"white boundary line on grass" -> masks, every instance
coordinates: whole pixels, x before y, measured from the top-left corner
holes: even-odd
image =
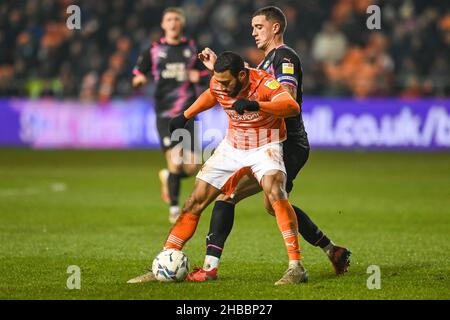
[[[52,182],[49,187],[35,188],[37,187],[31,187],[12,189],[0,189],[0,197],[4,197],[25,196],[31,196],[50,191],[51,192],[64,192],[67,190],[67,186],[65,183],[61,182]]]

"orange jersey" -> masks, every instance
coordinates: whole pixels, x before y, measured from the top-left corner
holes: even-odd
[[[240,149],[252,149],[273,142],[280,142],[286,140],[286,129],[284,120],[280,117],[265,112],[260,110],[251,112],[247,111],[241,116],[232,108],[233,103],[240,98],[244,98],[260,102],[271,101],[278,96],[284,94],[288,94],[272,76],[263,70],[248,68],[249,74],[249,88],[234,98],[229,97],[221,88],[221,86],[213,77],[210,82],[210,92],[223,108],[229,118],[229,124],[227,132],[227,139],[233,147]]]

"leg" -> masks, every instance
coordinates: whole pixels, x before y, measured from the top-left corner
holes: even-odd
[[[197,152],[197,142],[195,138],[194,122],[193,120],[188,122],[187,127],[181,136],[175,136],[173,139],[169,134],[170,140],[170,148],[166,153],[166,159],[168,166],[169,173],[167,177],[167,181],[170,207],[170,220],[173,224],[179,216],[179,197],[181,186],[181,180],[196,174],[200,167],[200,163],[201,159]],[[168,123],[164,129],[167,131]]]
[[[289,268],[280,280],[275,283],[275,285],[280,285],[305,282],[308,280],[308,275],[301,262],[300,249],[298,239],[298,229],[297,220],[294,211],[287,198],[287,194],[284,189],[285,183],[285,174],[279,170],[272,173],[264,175],[261,182],[263,190],[275,213],[275,215],[279,229],[283,236],[289,259]]]
[[[167,177],[167,183],[169,196],[170,212],[170,219],[173,224],[179,216],[179,196],[181,188],[181,180],[196,174],[201,166],[196,163],[194,153],[189,150],[183,150],[176,147],[167,150],[165,153],[169,173]],[[183,162],[181,164],[173,160],[179,160],[183,158]]]
[[[197,176],[194,192],[190,196],[184,205],[183,212],[173,228],[177,230],[177,225],[186,219],[197,220],[198,222],[198,217],[206,206],[210,204],[221,192],[226,186],[231,177],[243,167],[234,157],[239,159],[239,155],[228,143],[223,142],[216,148],[216,152],[205,163]],[[178,244],[182,246],[184,244],[186,236],[182,238],[172,240],[177,240]],[[174,236],[179,238],[175,233]],[[195,229],[191,231],[193,233]]]
[[[232,229],[234,220],[234,209],[236,204],[242,200],[261,191],[261,188],[252,174],[246,174],[240,179],[238,184],[232,195],[222,194],[217,197],[212,213],[211,217],[209,230],[206,239],[206,254],[203,269],[207,271],[218,268],[221,255],[226,241]]]
[[[293,188],[293,183],[296,177],[308,160],[310,149],[287,141],[283,144],[284,152],[284,161],[287,174],[286,190],[289,194]],[[299,232],[307,242],[314,246],[320,245],[321,249],[330,244],[330,241],[303,210],[293,205],[294,210],[297,217],[299,228]],[[266,209],[270,210],[268,207],[266,201]]]
[[[279,170],[263,176],[261,184],[266,197],[270,203],[274,211],[278,226],[283,235],[288,253],[289,260],[298,261],[301,259],[297,236],[298,232],[298,226],[294,211],[287,199],[287,194],[284,188],[285,184],[285,174]]]
[[[190,281],[198,281],[215,280],[217,277],[217,271],[224,246],[227,239],[232,229],[234,221],[234,214],[235,204],[244,199],[261,191],[259,183],[251,173],[245,173],[237,171],[228,181],[229,188],[223,193],[218,196],[214,205],[211,217],[209,230],[206,239],[206,253],[203,268],[195,270],[188,275],[187,279]]]
[[[293,205],[294,210],[298,220],[299,232],[306,241],[312,245],[320,247],[325,253],[331,261],[336,274],[339,275],[345,273],[349,266],[351,252],[345,248],[337,246],[332,242],[312,220],[305,211],[298,207]],[[289,194],[293,188],[293,183],[297,175],[306,163],[309,157],[310,149],[297,144],[287,141],[283,143],[284,155],[283,159],[285,164],[287,175],[286,190]],[[265,204],[266,210],[273,215],[273,210],[270,205],[270,204],[266,199]]]
[[[200,168],[202,163],[201,145],[200,143],[201,139],[198,139],[194,119],[192,119],[186,124],[185,128],[189,135],[184,138],[189,144],[183,142],[183,149],[182,153],[183,157],[182,170],[186,177],[196,175]]]
[[[173,248],[174,249],[181,250],[186,242],[190,239],[195,232],[201,213],[207,205],[213,201],[220,192],[220,191],[204,181],[197,179],[194,189],[185,204],[182,213],[172,228],[164,246],[165,249]],[[152,271],[131,279],[126,283],[141,283],[145,282],[156,281],[156,278]]]
[[[298,230],[302,237],[309,243],[314,246],[319,246],[322,248],[327,248],[331,243],[331,241],[317,226],[303,210],[292,204],[298,223]],[[268,198],[264,196],[264,203],[266,211],[271,215],[275,217],[275,213]]]
[[[167,164],[168,172],[166,176],[166,181],[169,198],[169,221],[174,224],[180,214],[179,203],[179,197],[181,186],[181,179],[185,177],[182,164],[179,164],[174,161],[177,157],[181,157],[182,153],[176,148],[171,148],[165,151],[165,155]],[[160,173],[160,178],[163,183],[163,179]]]
[[[182,213],[171,230],[164,247],[169,248],[182,249],[184,245],[194,233],[201,213],[207,205],[213,201],[220,193],[220,189],[224,186],[226,182],[240,167],[239,162],[229,156],[236,155],[226,143],[221,143],[216,150],[213,156],[206,161],[202,169],[197,176],[194,190],[189,197],[184,206]],[[151,271],[145,274],[129,280],[128,283],[139,283],[157,280]],[[239,155],[236,156],[239,160]]]
[[[195,232],[200,216],[203,210],[220,194],[220,190],[214,187],[208,183],[197,178],[195,185],[194,190],[185,203],[181,214],[175,224],[172,228],[163,248],[172,248],[181,250],[186,242],[190,239]]]
[[[166,168],[160,170],[158,174],[159,176],[161,187],[161,198],[165,203],[170,204],[171,200],[169,193],[169,181],[170,169],[173,173],[175,169],[176,171],[175,165],[169,157],[171,150],[174,146],[171,140],[169,130],[168,132],[168,127],[170,119],[169,118],[157,116],[156,121],[156,125],[158,132],[160,144],[166,161]]]

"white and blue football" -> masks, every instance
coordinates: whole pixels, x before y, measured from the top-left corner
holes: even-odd
[[[186,277],[189,271],[189,263],[188,258],[182,251],[174,249],[167,249],[160,252],[153,261],[152,267],[152,271],[158,281],[169,282],[176,282],[183,281]]]

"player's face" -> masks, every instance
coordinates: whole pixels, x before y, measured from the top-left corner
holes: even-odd
[[[180,36],[181,35],[184,24],[184,18],[179,14],[175,12],[169,12],[164,15],[164,16],[161,23],[161,27],[164,31],[165,35],[165,37],[170,38],[176,38]]]
[[[254,38],[258,49],[265,50],[270,44],[274,40],[275,34],[275,30],[274,25],[275,23],[268,21],[264,15],[259,15],[252,18],[252,35]]]
[[[213,76],[217,82],[221,85],[221,90],[223,90],[229,97],[233,98],[237,97],[240,92],[244,86],[244,84],[246,77],[246,71],[240,71],[237,77],[234,77],[228,69],[224,72],[214,72]]]

